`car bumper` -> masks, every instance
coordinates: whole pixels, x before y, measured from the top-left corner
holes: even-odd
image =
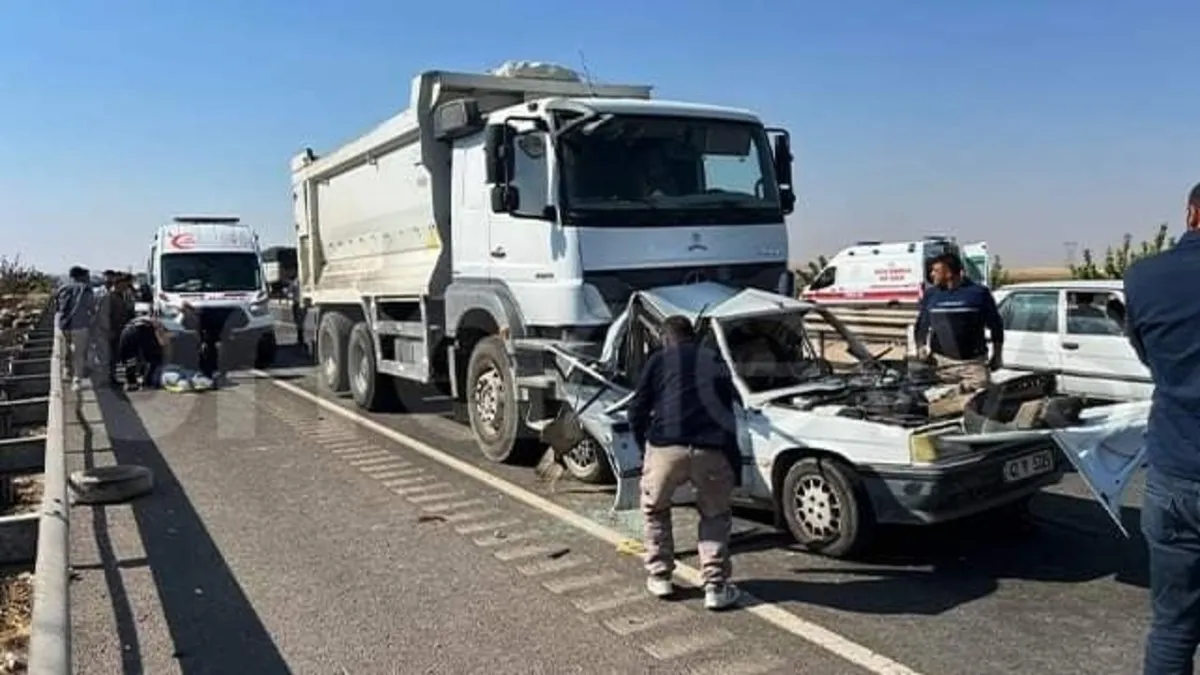
[[[1068,462],[1051,441],[1040,441],[1035,443],[1024,442],[1014,447],[982,454],[978,457],[945,465],[898,467],[886,466],[860,467],[865,489],[870,499],[877,522],[889,524],[931,524],[955,520],[982,513],[1020,500],[1062,479]],[[1011,482],[1006,480],[1004,468],[1009,461],[1041,451],[1050,450],[1053,464],[1048,471]]]

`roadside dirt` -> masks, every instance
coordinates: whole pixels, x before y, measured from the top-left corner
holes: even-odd
[[[42,500],[44,483],[42,475],[37,474],[0,479],[9,484],[0,491],[8,493],[0,496],[4,498],[4,502],[0,507],[0,516],[18,515],[33,512],[37,510]]]
[[[10,573],[0,577],[0,675],[13,675],[27,672],[27,659],[32,611],[32,576],[29,572]]]

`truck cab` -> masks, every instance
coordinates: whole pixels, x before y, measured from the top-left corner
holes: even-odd
[[[325,386],[371,409],[395,405],[394,378],[438,385],[459,404],[485,455],[497,461],[511,458],[528,430],[522,420],[553,412],[555,370],[541,347],[553,344],[597,354],[606,330],[636,290],[703,281],[792,293],[785,216],[794,209],[789,134],[766,127],[751,111],[650,99],[650,86],[594,85],[567,69],[547,64],[511,63],[488,75],[428,71],[414,79],[410,108],[323,158],[307,150],[292,161],[302,294],[318,312],[316,352]],[[350,373],[366,371],[377,377],[354,379]]]

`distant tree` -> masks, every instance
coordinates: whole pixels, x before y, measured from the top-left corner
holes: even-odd
[[[19,256],[9,257],[0,255],[0,296],[25,295],[40,293],[49,293],[54,285],[53,277],[33,267],[23,263]]]
[[[1169,235],[1169,225],[1163,222],[1154,236],[1135,247],[1133,243],[1133,236],[1129,234],[1124,235],[1120,244],[1115,247],[1111,246],[1106,249],[1102,262],[1098,263],[1090,248],[1086,248],[1082,251],[1080,264],[1069,266],[1072,279],[1122,279],[1128,268],[1139,260],[1156,255],[1175,246],[1176,238]]]
[[[796,274],[797,286],[806,285],[810,283],[821,271],[827,265],[828,261],[824,255],[818,255],[816,259],[809,261],[803,268],[796,270]]]

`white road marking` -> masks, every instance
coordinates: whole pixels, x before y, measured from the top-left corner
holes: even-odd
[[[606,591],[601,594],[573,599],[572,603],[576,608],[585,613],[593,613],[610,610],[624,605],[647,600],[652,597],[641,586],[626,586],[614,591]]]
[[[561,545],[553,544],[534,544],[530,545],[524,545],[496,550],[493,554],[498,560],[505,561],[510,561],[539,556],[545,556],[558,551],[562,551],[565,547]]]
[[[537,530],[527,530],[510,534],[502,533],[493,533],[486,536],[474,539],[474,543],[478,546],[485,547],[492,547],[515,542],[527,540],[541,535],[541,532]]]
[[[505,519],[469,524],[454,528],[456,532],[463,535],[474,534],[489,531],[501,531],[505,528],[521,524],[522,520],[514,518],[509,518]]]
[[[393,493],[403,496],[425,492],[432,492],[446,490],[452,490],[453,486],[448,483],[433,483],[435,484],[417,485],[412,485],[408,486],[391,488]]]
[[[701,650],[720,646],[734,639],[735,635],[722,629],[717,628],[690,632],[669,636],[642,646],[642,649],[652,656],[660,660],[672,660]]]
[[[453,491],[449,492],[420,495],[407,497],[407,501],[414,504],[425,504],[442,501],[455,499],[466,495],[461,491]],[[427,506],[425,510],[433,510]]]
[[[568,554],[559,558],[542,560],[522,565],[517,567],[518,572],[526,576],[540,576],[548,574],[553,574],[576,568],[592,561],[587,556],[572,554]]]
[[[383,480],[394,479],[404,477],[410,477],[424,473],[424,469],[419,467],[408,468],[385,471],[372,475],[371,477],[378,480]]]
[[[416,476],[383,481],[383,485],[390,488],[394,487],[411,485],[421,483],[433,479],[433,476],[429,475],[416,475]]]
[[[391,454],[385,451],[384,456],[351,460],[349,464],[356,467],[363,467],[371,465],[385,464],[393,461]]]
[[[581,590],[598,586],[611,584],[622,579],[622,574],[610,571],[560,578],[543,582],[543,587],[553,593],[558,594]]]
[[[627,539],[625,535],[485,471],[417,439],[383,425],[339,404],[309,392],[287,381],[273,379],[270,373],[254,369],[253,375],[271,380],[272,384],[380,435],[406,446],[416,452],[525,504],[614,546],[619,545]],[[742,598],[743,610],[787,632],[807,640],[817,646],[878,675],[921,675],[918,671],[874,651],[822,626],[797,616],[775,603],[765,601],[743,591]],[[677,563],[675,576],[678,581],[694,587],[701,587],[703,583],[700,571],[692,566]]]
[[[740,656],[704,662],[693,666],[689,670],[692,675],[762,675],[776,669],[782,670],[786,663],[784,659],[771,655],[757,655],[753,657]]]
[[[600,623],[617,635],[626,636],[693,617],[695,613],[680,605],[660,605],[659,606],[628,614],[607,619]]]
[[[435,512],[454,511],[470,507],[482,506],[488,503],[485,499],[474,498],[473,499],[456,501],[443,504],[434,504],[424,507],[425,511]]]
[[[359,469],[365,473],[371,474],[375,477],[378,477],[398,469],[410,468],[412,463],[396,460],[381,464],[362,465]]]
[[[488,508],[479,510],[460,512],[443,516],[443,519],[448,522],[458,522],[492,516],[500,513],[498,509],[492,508]]]

